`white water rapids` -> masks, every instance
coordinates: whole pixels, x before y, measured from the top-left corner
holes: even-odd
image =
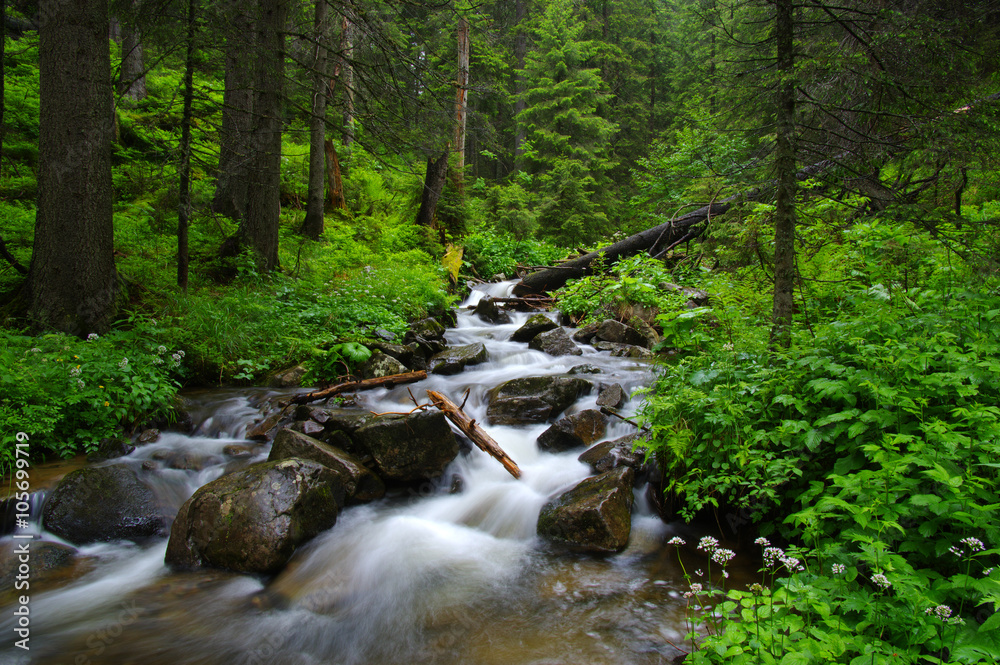
[[[59,586],[31,592],[31,652],[13,648],[11,611],[0,616],[0,662],[171,665],[241,663],[379,665],[401,663],[456,664],[663,663],[676,656],[685,631],[682,580],[672,549],[663,545],[673,530],[651,514],[638,491],[630,543],[626,552],[605,558],[551,551],[534,535],[538,512],[549,499],[593,473],[576,459],[581,450],[557,454],[540,451],[534,441],[549,425],[508,427],[486,426],[486,391],[514,377],[566,374],[573,366],[588,363],[603,371],[582,376],[602,385],[621,384],[628,394],[651,381],[650,368],[642,361],[612,357],[584,345],[584,356],[552,357],[507,339],[530,315],[514,313],[511,325],[487,325],[463,307],[457,327],[446,334],[451,346],[484,341],[491,359],[456,376],[433,376],[415,385],[359,394],[359,404],[377,413],[413,409],[410,393],[423,402],[427,388],[442,392],[464,407],[520,466],[523,478],[514,480],[497,461],[477,449],[459,455],[439,483],[431,483],[371,504],[344,509],[335,525],[296,553],[286,570],[272,579],[207,570],[176,574],[163,565],[164,538],[140,545],[122,542],[80,547],[74,574]],[[160,502],[174,512],[200,486],[220,476],[232,462],[223,452],[226,445],[249,445],[241,437],[258,412],[251,404],[265,394],[259,390],[219,391],[198,398],[195,435],[168,433],[120,461],[156,469],[147,476]],[[165,468],[162,459],[184,457],[199,461],[191,469]],[[634,432],[632,426],[612,419],[605,440]],[[595,408],[597,389],[566,412]],[[489,295],[506,296],[512,284],[489,285]],[[253,461],[265,460],[269,446],[255,447]],[[466,304],[471,306],[486,293],[477,290]],[[454,478],[461,478],[461,491],[451,492]],[[624,407],[627,414],[639,405],[635,398]],[[59,540],[42,531],[43,540]]]

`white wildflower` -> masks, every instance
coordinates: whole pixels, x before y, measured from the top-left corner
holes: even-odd
[[[753,542],[757,545],[764,547],[769,547],[770,545],[769,540],[763,537],[759,537]]]
[[[843,564],[836,563],[832,564],[832,574],[838,575],[844,573],[847,567]]]
[[[712,560],[719,564],[724,566],[735,556],[735,552],[732,550],[724,548],[718,548],[712,552]]]
[[[766,567],[772,567],[785,558],[784,552],[780,548],[772,547],[766,547],[763,553],[764,562]]]
[[[84,389],[86,384],[85,383],[82,379],[77,379],[77,385],[80,390]]]
[[[96,333],[90,333],[87,337],[87,341],[93,341],[99,339],[99,335]]]
[[[714,551],[719,545],[719,541],[715,538],[710,536],[707,536],[700,539],[699,544],[697,548],[703,550],[710,552]]]
[[[175,362],[179,363],[181,359],[182,356],[178,353],[174,353],[171,357]]]
[[[81,367],[77,366],[70,369],[70,376],[76,377],[80,375],[81,373]]]
[[[687,543],[681,538],[675,536],[668,541],[668,545],[682,546]]]
[[[960,542],[968,547],[973,552],[980,552],[985,550],[983,543],[979,539],[972,537],[968,537],[961,540]]]
[[[876,573],[871,577],[871,581],[880,587],[884,590],[888,589],[891,585],[891,583],[886,576],[882,573]]]
[[[161,354],[161,355],[166,353],[167,349],[164,345],[160,345],[157,349],[157,353]]]
[[[30,348],[30,352],[35,353],[40,353],[41,351],[41,349],[36,347],[31,349]]]
[[[123,358],[118,365],[121,370],[127,369],[129,362],[127,357],[123,357]]]

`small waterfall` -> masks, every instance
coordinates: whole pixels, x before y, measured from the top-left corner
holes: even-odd
[[[164,538],[141,544],[108,543],[80,548],[77,558],[86,568],[66,584],[32,592],[33,663],[126,663],[137,659],[156,665],[220,663],[337,664],[563,663],[654,664],[678,653],[668,643],[682,641],[685,608],[677,592],[681,573],[661,551],[671,529],[655,517],[638,490],[630,547],[622,554],[599,559],[549,551],[534,535],[538,512],[550,498],[593,473],[576,459],[580,451],[553,454],[539,449],[535,441],[549,425],[483,426],[520,466],[523,478],[515,481],[493,458],[475,448],[458,456],[441,480],[377,502],[343,510],[336,525],[300,549],[284,571],[271,580],[210,570],[175,574],[163,565]],[[613,357],[583,345],[584,356],[552,357],[509,339],[531,314],[514,312],[508,325],[482,323],[468,308],[486,296],[507,297],[513,282],[477,286],[446,336],[450,345],[485,343],[490,359],[455,376],[432,375],[420,384],[358,393],[359,407],[377,412],[410,410],[429,388],[446,394],[479,423],[486,423],[487,392],[507,380],[524,376],[565,375],[584,362],[601,370],[588,378],[603,385],[620,383],[628,394],[649,382],[651,369],[642,361]],[[266,459],[270,447],[242,438],[264,405],[280,396],[276,392],[256,389],[215,391],[190,395],[196,428],[192,435],[169,432],[114,463],[128,463],[140,473],[168,514],[173,514],[198,487],[240,466]],[[604,439],[612,439],[635,431],[632,426],[613,418]],[[572,405],[567,413],[596,407],[597,390]],[[0,646],[0,662],[30,662],[4,645]],[[0,630],[10,633],[13,623],[8,612],[0,620]],[[633,415],[638,401],[627,403],[624,415]],[[461,478],[461,492],[451,490],[455,477]]]

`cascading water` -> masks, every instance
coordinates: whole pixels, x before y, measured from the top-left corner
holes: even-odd
[[[371,504],[343,510],[336,525],[299,550],[284,571],[271,580],[217,571],[174,573],[163,565],[165,539],[138,544],[120,542],[80,547],[77,560],[82,569],[67,585],[48,590],[31,588],[32,649],[30,653],[1,645],[0,662],[153,664],[266,663],[392,664],[397,663],[662,663],[676,656],[685,631],[681,573],[662,545],[670,530],[637,499],[629,547],[621,554],[603,558],[550,551],[535,536],[536,517],[546,501],[592,473],[573,453],[541,452],[534,441],[547,425],[486,428],[523,470],[516,481],[494,459],[476,449],[458,457],[441,480]],[[359,394],[359,404],[374,412],[409,411],[428,388],[448,395],[479,423],[486,423],[486,391],[507,380],[524,376],[561,375],[583,362],[601,369],[595,381],[621,384],[628,393],[650,381],[649,368],[641,361],[613,357],[584,346],[584,356],[551,357],[508,338],[529,316],[515,313],[509,325],[486,325],[463,308],[457,327],[446,334],[451,345],[485,342],[491,359],[456,376],[432,376],[417,385]],[[247,424],[260,413],[251,404],[269,395],[258,391],[219,391],[195,398],[197,431],[190,436],[170,432],[121,460],[143,469],[161,506],[171,515],[199,487],[226,472],[227,466],[265,460],[269,447],[242,440]],[[507,296],[509,283],[474,292],[467,304],[474,305],[483,295]],[[617,420],[609,424],[607,440],[632,432],[633,427]],[[596,390],[566,412],[596,408]],[[3,634],[12,635],[9,611],[0,622]],[[451,489],[455,478],[461,478],[461,492]]]

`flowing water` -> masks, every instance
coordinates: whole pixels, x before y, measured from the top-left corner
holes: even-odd
[[[641,490],[637,490],[630,544],[624,552],[607,558],[553,552],[534,536],[538,511],[548,499],[591,474],[575,452],[556,454],[540,451],[534,440],[548,425],[485,428],[522,468],[522,479],[514,480],[494,459],[474,448],[458,457],[441,480],[342,512],[335,526],[298,551],[286,569],[273,579],[208,570],[176,574],[162,564],[167,541],[105,543],[80,547],[73,567],[54,581],[31,582],[31,652],[13,648],[11,610],[0,616],[0,663],[179,665],[229,663],[384,665],[400,663],[457,664],[644,664],[672,662],[686,633],[683,577],[674,549],[664,543],[682,527],[666,525],[648,509]],[[507,339],[529,316],[515,313],[511,325],[486,325],[464,309],[446,339],[453,345],[484,341],[491,359],[456,376],[432,376],[419,384],[358,394],[359,405],[376,412],[409,411],[428,389],[438,390],[461,404],[477,422],[485,423],[486,391],[513,377],[563,374],[585,362],[604,371],[587,377],[603,384],[620,383],[629,393],[650,381],[650,368],[642,361],[613,357],[584,346],[585,356],[554,358]],[[270,448],[241,438],[264,402],[280,395],[258,389],[218,391],[190,395],[197,429],[191,436],[170,432],[121,460],[141,468],[166,512],[172,515],[197,488],[235,466],[265,459]],[[627,423],[613,421],[605,438],[612,439],[635,431]],[[567,411],[595,408],[596,390]],[[489,285],[490,295],[506,296],[511,284]],[[477,290],[467,304],[473,304],[486,293]],[[59,542],[42,529],[38,538]],[[454,478],[461,478],[461,491],[453,491]],[[633,399],[623,411],[637,408]]]

